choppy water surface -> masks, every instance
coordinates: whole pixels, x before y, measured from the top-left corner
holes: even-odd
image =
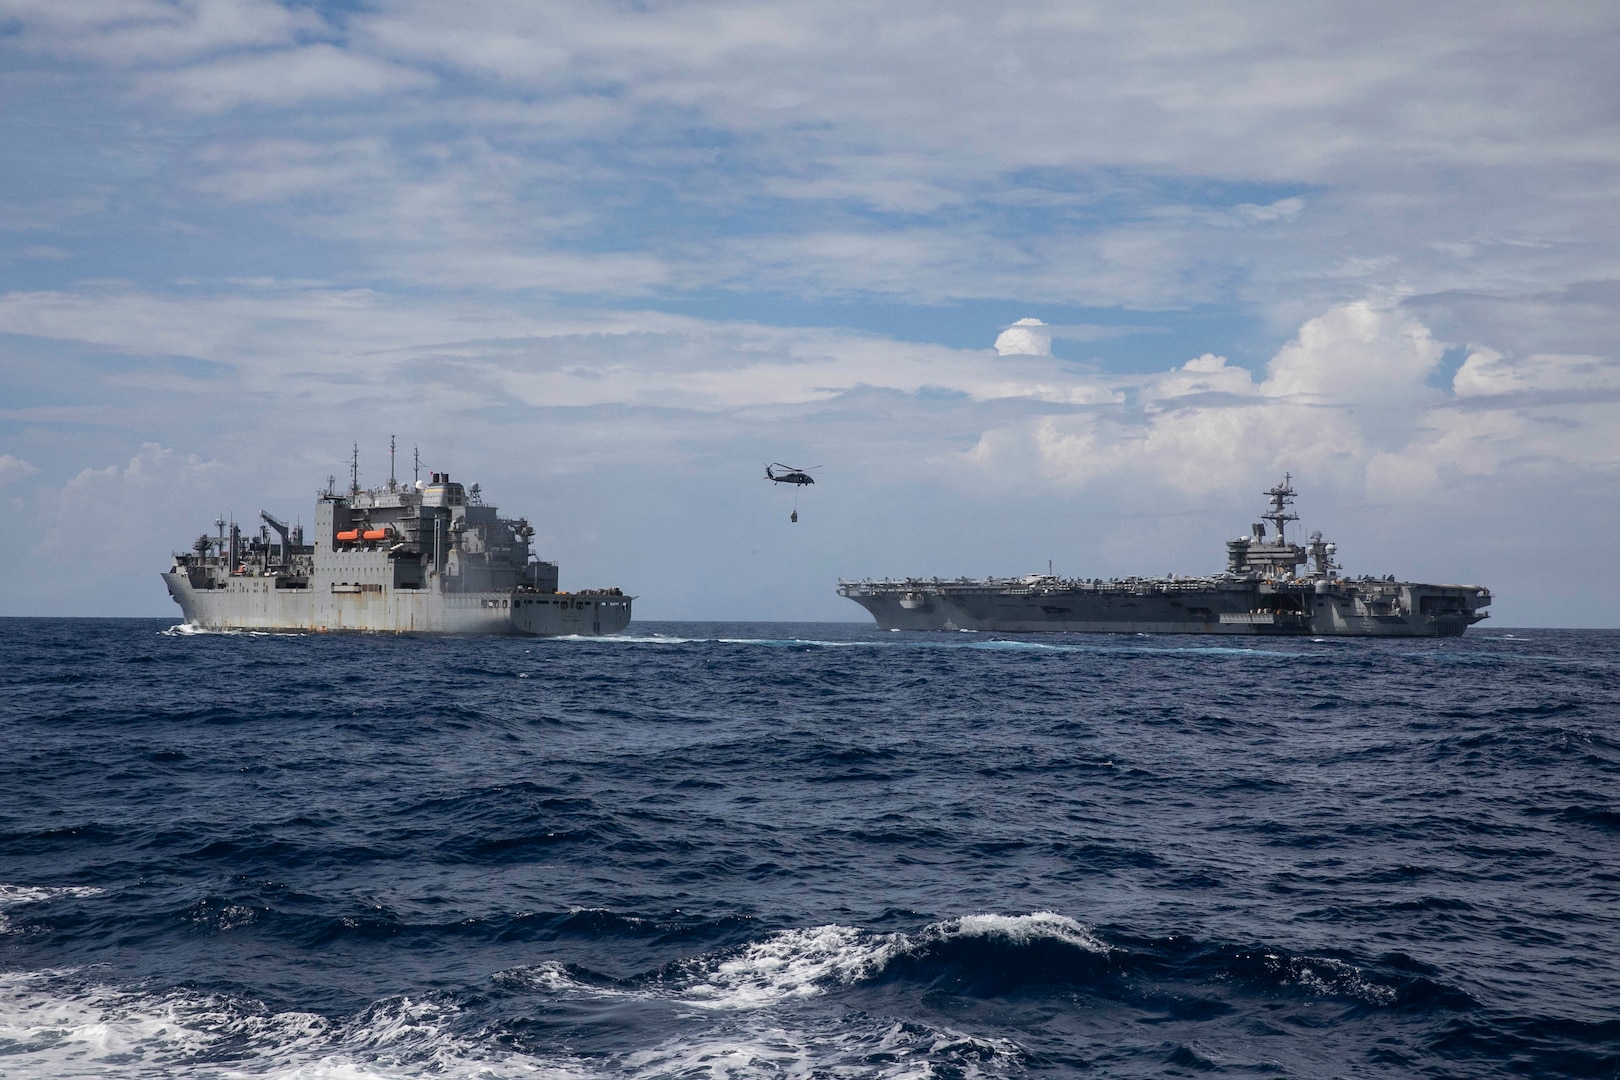
[[[1478,630],[1459,640],[1395,642],[897,634],[844,625],[637,624],[622,639],[550,641],[178,634],[165,621],[0,621],[0,1076],[476,1077],[1565,1076],[1620,1076],[1620,633]]]

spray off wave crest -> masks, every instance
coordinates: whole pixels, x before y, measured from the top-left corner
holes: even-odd
[[[1038,912],[1026,915],[979,914],[942,921],[912,933],[876,933],[838,924],[779,931],[728,953],[700,956],[676,962],[649,976],[625,982],[613,982],[564,965],[550,963],[502,972],[498,978],[507,984],[554,993],[656,998],[708,1010],[755,1010],[818,996],[840,988],[875,982],[930,966],[949,968],[965,957],[1036,953],[1072,961],[1104,958],[1114,950],[1083,924],[1054,912]]]
[[[835,986],[874,982],[930,967],[951,968],[976,954],[989,954],[1003,961],[1020,952],[1058,953],[1068,959],[1104,957],[1112,950],[1086,927],[1072,919],[1049,911],[1019,916],[980,914],[934,923],[915,933],[870,934],[835,924],[810,929],[781,932],[720,963],[684,991],[683,999],[706,1008],[758,1008],[787,999],[819,994]]]

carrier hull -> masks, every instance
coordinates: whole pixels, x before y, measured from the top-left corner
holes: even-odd
[[[1386,592],[1341,587],[1318,593],[1313,587],[1299,590],[1151,582],[1029,588],[983,582],[909,582],[842,582],[838,591],[870,612],[880,628],[895,630],[985,631],[1007,633],[1088,633],[1434,637],[1457,636],[1484,615],[1474,609],[1481,597],[1476,587],[1400,584],[1391,598]]]
[[[1274,526],[1275,538],[1268,538],[1264,524],[1252,524],[1252,534],[1226,542],[1228,565],[1223,573],[1202,577],[1062,579],[1048,573],[1019,578],[866,580],[839,582],[838,592],[867,609],[881,628],[896,630],[1091,633],[1349,636],[1356,637],[1445,637],[1461,635],[1468,626],[1486,617],[1492,594],[1482,586],[1396,582],[1393,577],[1344,577],[1334,559],[1337,547],[1313,532],[1307,546],[1288,543],[1286,529],[1299,518],[1287,508],[1296,496],[1288,478],[1266,492],[1272,507],[1260,517]]]

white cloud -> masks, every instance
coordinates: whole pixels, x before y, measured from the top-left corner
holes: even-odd
[[[51,612],[55,614],[90,615],[153,613],[154,608],[134,602],[134,596],[163,594],[155,574],[166,568],[169,549],[184,546],[225,503],[224,481],[227,471],[222,465],[149,442],[122,464],[83,469],[63,484],[43,486],[21,505],[36,530],[26,558],[10,560],[0,571],[0,587],[5,595],[3,609],[9,613]]]
[[[1217,393],[1243,396],[1254,395],[1257,391],[1251,372],[1241,367],[1229,366],[1225,357],[1206,353],[1185,363],[1182,367],[1151,379],[1143,385],[1138,397],[1156,408],[1163,408],[1166,401],[1196,395]]]
[[[8,17],[20,25],[26,44],[36,50],[93,57],[118,65],[172,61],[230,48],[261,47],[287,43],[300,33],[318,32],[324,25],[316,15],[267,0],[0,0],[0,17]]]
[[[1429,396],[1425,383],[1446,350],[1425,325],[1387,303],[1360,301],[1341,305],[1305,323],[1295,338],[1271,360],[1262,392],[1270,396],[1295,397],[1306,402],[1356,402],[1389,406],[1406,404],[1411,398]]]
[[[373,137],[317,141],[281,138],[259,139],[233,144],[216,143],[203,148],[194,162],[204,170],[194,182],[197,191],[230,202],[275,202],[306,194],[327,194],[351,188],[355,185],[387,180],[396,169],[384,139]]]
[[[9,0],[17,50],[100,58],[109,71],[159,95],[137,100],[111,87],[126,143],[93,152],[172,156],[170,177],[216,200],[287,201],[279,227],[296,237],[345,235],[367,280],[437,287],[597,290],[604,298],[713,287],[839,297],[874,292],[924,303],[967,296],[1161,308],[1242,301],[1286,322],[1380,288],[1530,290],[1620,274],[1620,225],[1606,224],[1620,129],[1596,86],[1617,15],[1556,4],[1531,19],[1507,9],[1444,14],[1278,13],[1262,4],[1110,13],[1040,2],[997,13],[952,4],[899,3],[878,15],[858,5],[703,4],[627,9],[584,3],[396,3],[332,16],[266,2]],[[258,104],[251,134],[266,143],[331,143],[301,160],[232,160],[238,130],[168,130],[165,102],[205,113]],[[581,274],[597,227],[617,237],[611,272]],[[639,228],[648,188],[675,192],[675,212]],[[1449,18],[1452,33],[1428,33],[1430,18]],[[481,157],[465,149],[481,140],[501,148]],[[1026,213],[1043,199],[1050,210],[1037,224]]]
[[[998,335],[994,346],[998,354],[1003,356],[1018,355],[1051,356],[1051,333],[1039,319],[1023,317]]]
[[[24,478],[37,474],[38,469],[27,461],[10,454],[0,454],[0,488],[6,487]]]
[[[1528,410],[1510,403],[1490,408],[1488,395],[1620,389],[1620,365],[1590,357],[1533,357],[1513,364],[1490,350],[1476,350],[1457,373],[1455,399],[1425,385],[1445,349],[1424,324],[1383,300],[1344,304],[1307,321],[1270,362],[1264,382],[1208,353],[1168,372],[1140,377],[1129,396],[1144,408],[1045,416],[986,430],[966,458],[991,475],[1012,483],[1023,477],[1078,489],[1127,477],[1193,494],[1246,489],[1259,477],[1290,469],[1383,496],[1406,498],[1432,497],[1449,477],[1488,477],[1505,472],[1546,477],[1620,467],[1620,426],[1612,423],[1614,404],[1607,399]]]
[[[237,55],[172,72],[149,74],[139,80],[140,89],[173,98],[181,107],[201,113],[221,113],[245,104],[288,106],[328,99],[349,100],[422,89],[435,81],[427,73],[322,43],[267,53]]]
[[[1534,354],[1520,358],[1509,358],[1493,350],[1481,348],[1471,352],[1453,378],[1454,389],[1459,396],[1474,397],[1526,392],[1620,392],[1620,360],[1595,356],[1576,356],[1552,354]]]
[[[1291,220],[1299,215],[1305,206],[1305,200],[1299,197],[1287,197],[1265,205],[1242,204],[1234,208],[1240,219],[1249,223],[1260,223]]]

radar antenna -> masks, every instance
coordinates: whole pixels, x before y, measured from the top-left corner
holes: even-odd
[[[1269,513],[1261,515],[1262,519],[1274,522],[1277,534],[1277,541],[1279,545],[1286,543],[1285,530],[1286,522],[1299,520],[1298,515],[1287,511],[1287,506],[1294,500],[1296,493],[1291,486],[1291,473],[1285,473],[1284,482],[1264,492],[1271,500],[1272,507]]]
[[[351,497],[359,495],[358,474],[358,446],[356,441],[353,445],[351,460],[351,476],[350,493]]]

